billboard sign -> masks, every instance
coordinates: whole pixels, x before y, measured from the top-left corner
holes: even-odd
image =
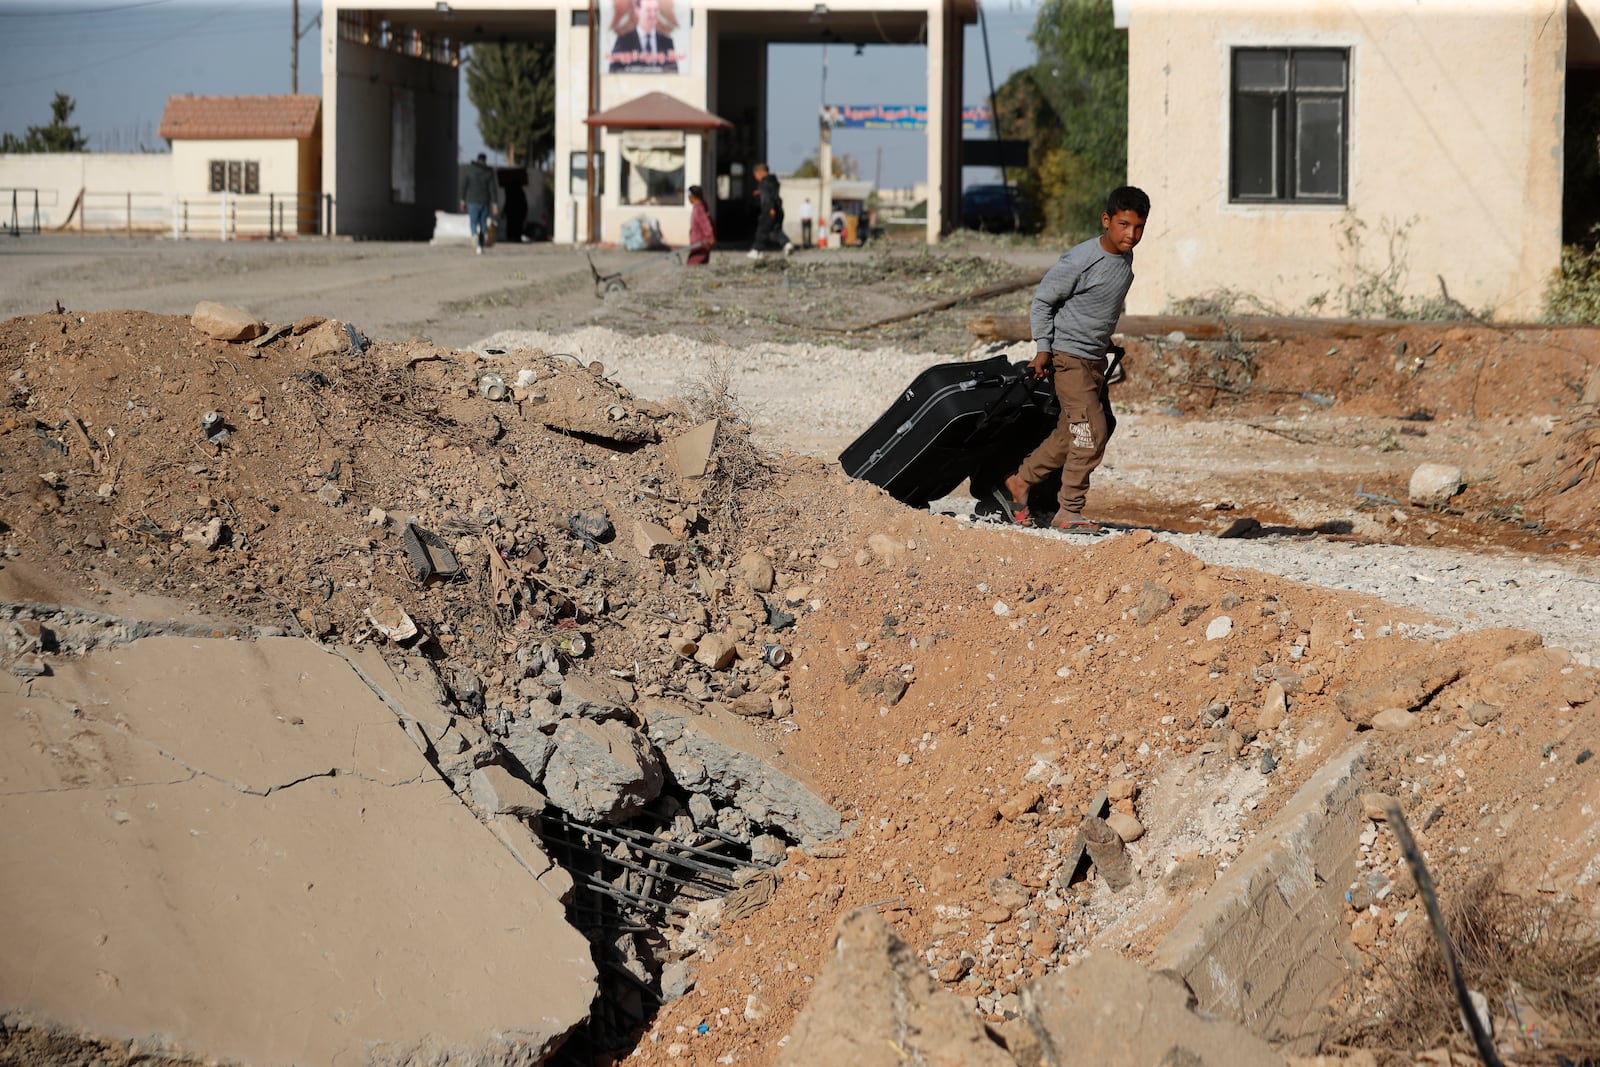
[[[681,24],[674,10],[674,0],[611,0],[612,16],[609,23],[602,69],[609,73],[683,74],[689,71],[689,26]]]
[[[925,130],[927,123],[927,105],[833,105],[823,105],[822,119],[830,127],[836,129],[878,129]],[[979,106],[969,106],[962,109],[962,124],[964,132],[970,133],[987,131],[991,123],[990,109]]]

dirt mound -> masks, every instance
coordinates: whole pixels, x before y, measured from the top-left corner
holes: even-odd
[[[1097,945],[1141,957],[1314,770],[1357,732],[1335,697],[1376,665],[1431,657],[1426,620],[1374,600],[1204,564],[1143,529],[1088,544],[1036,538],[911,511],[813,461],[757,452],[736,422],[721,425],[704,478],[682,477],[676,442],[728,408],[716,384],[672,407],[639,402],[597,370],[533,350],[480,358],[419,342],[365,344],[341,324],[307,320],[259,348],[207,340],[181,318],[114,312],[39,316],[0,323],[0,356],[10,395],[0,443],[6,552],[97,592],[162,591],[214,612],[351,643],[385,642],[377,620],[390,600],[420,627],[414,646],[448,669],[456,699],[492,732],[520,705],[533,657],[627,679],[638,691],[746,713],[851,823],[844,842],[792,848],[768,904],[705,935],[687,965],[693,989],[661,1009],[636,1049],[639,1063],[772,1062],[820,967],[838,916],[864,904],[878,909],[943,985],[993,1025],[1016,1017],[1019,987]],[[1399,733],[1377,735],[1376,777],[1427,825],[1445,887],[1495,854],[1526,884],[1580,885],[1593,850],[1594,765],[1578,749],[1594,730],[1596,675],[1550,651],[1525,671],[1488,662],[1416,696]],[[1116,814],[1134,820],[1135,887],[1119,893],[1067,862],[1079,820],[1103,790]],[[1354,944],[1375,960],[1405,916],[1379,907]],[[456,560],[460,576],[423,581],[407,525],[434,535],[429,565]],[[1462,364],[1436,408],[1476,410],[1467,383],[1487,375]],[[1284,367],[1269,389],[1303,395],[1322,381]],[[715,635],[733,652],[714,666],[694,656]],[[501,375],[512,399],[488,400],[481,377]],[[772,576],[752,579],[751,552],[772,564]]]
[[[1600,370],[1589,378],[1581,398],[1554,427],[1550,438],[1527,464],[1528,509],[1550,523],[1574,529],[1593,528],[1600,519]]]

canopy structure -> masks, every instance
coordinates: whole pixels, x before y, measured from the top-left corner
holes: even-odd
[[[590,116],[583,121],[588,125],[613,129],[709,130],[733,128],[733,124],[724,118],[688,104],[664,92],[654,91]]]

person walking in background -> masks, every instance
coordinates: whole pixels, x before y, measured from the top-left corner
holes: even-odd
[[[1072,532],[1099,533],[1102,528],[1082,515],[1092,472],[1098,467],[1117,424],[1108,397],[1106,376],[1111,338],[1133,281],[1133,250],[1142,238],[1150,208],[1149,197],[1139,188],[1124,186],[1110,192],[1102,218],[1103,233],[1068,250],[1047,273],[1036,290],[1029,313],[1037,354],[1028,366],[1036,379],[1052,374],[1061,409],[1055,429],[993,493],[1008,520],[1027,526],[1032,522],[1027,506],[1029,491],[1055,470],[1062,472],[1057,511],[1051,528]]]
[[[709,262],[711,250],[715,243],[714,226],[705,203],[702,186],[692,184],[688,189],[688,195],[691,204],[690,243],[686,260],[686,265],[701,265]]]
[[[756,194],[759,198],[759,214],[754,242],[748,254],[750,259],[760,260],[762,251],[769,247],[782,250],[785,256],[792,254],[793,245],[783,232],[784,214],[779,180],[764,162],[755,164],[752,172],[757,182]]]
[[[813,225],[814,213],[811,201],[807,198],[802,201],[799,210],[800,231],[802,239],[801,248],[811,248],[813,240]]]
[[[471,232],[476,241],[476,255],[484,252],[488,220],[492,214],[497,213],[496,178],[494,172],[487,164],[486,154],[480,152],[475,159],[467,168],[461,179],[461,206],[468,214]]]

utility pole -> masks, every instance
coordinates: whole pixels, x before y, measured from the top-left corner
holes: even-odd
[[[291,93],[298,96],[298,75],[300,39],[313,28],[320,26],[322,17],[320,10],[307,25],[302,28],[299,16],[300,5],[299,0],[292,0],[291,82]]]
[[[822,50],[821,101],[819,109],[820,137],[818,160],[819,182],[819,202],[816,215],[822,227],[821,232],[829,235],[829,247],[834,248],[842,239],[842,234],[837,235],[831,234],[832,200],[832,155],[831,138],[832,128],[827,111],[828,47],[825,42]]]
[[[588,244],[599,244],[599,195],[597,187],[597,155],[599,139],[598,128],[590,124],[588,128],[586,151],[586,187]],[[599,0],[590,0],[588,16],[589,48],[588,111],[591,118],[597,113],[599,100]]]

